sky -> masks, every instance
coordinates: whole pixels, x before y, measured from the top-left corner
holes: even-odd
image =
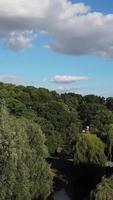
[[[65,92],[73,92],[85,95],[90,94],[94,94],[104,96],[113,96],[113,0],[104,0],[102,1],[96,0],[33,0],[0,0],[0,81],[17,84],[29,85],[33,85],[36,87],[42,87],[47,88],[50,90],[55,90],[60,93]]]

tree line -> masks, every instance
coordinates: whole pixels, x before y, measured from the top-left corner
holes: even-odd
[[[53,155],[60,149],[65,154],[72,158],[75,165],[80,164],[88,164],[92,165],[105,166],[106,163],[113,160],[113,97],[106,98],[94,95],[88,95],[84,96],[72,93],[63,94],[59,94],[54,91],[50,91],[43,88],[36,88],[32,86],[16,86],[12,84],[6,84],[0,83],[0,199],[5,200],[25,200],[46,199],[52,191],[52,178],[50,166],[47,164],[46,159],[48,156]],[[111,177],[108,179],[106,178],[102,180],[101,187],[97,184],[97,188],[91,192],[90,199],[99,200],[105,199],[110,200],[111,190],[113,194],[113,185],[112,187],[113,178]],[[109,187],[109,189],[102,189],[105,187]]]

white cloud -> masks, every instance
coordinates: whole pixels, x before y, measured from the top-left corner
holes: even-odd
[[[32,47],[32,43],[35,38],[35,36],[33,37],[32,31],[24,31],[22,32],[13,32],[10,34],[9,35],[9,36],[6,41],[6,47],[15,51],[19,51],[27,48],[31,48]]]
[[[58,75],[57,75],[53,77],[52,81],[56,83],[67,83],[65,84],[70,83],[72,83],[77,81],[88,80],[89,80],[89,77],[85,76],[70,76],[62,75],[64,76]]]
[[[75,87],[64,87],[60,86],[60,87],[56,89],[56,92],[61,93],[66,93],[73,92],[77,92],[77,93],[83,88]]]
[[[97,55],[107,57],[113,57],[113,14],[104,14],[97,12],[92,12],[89,6],[87,6],[83,3],[72,3],[68,0],[42,0],[44,1],[36,0],[9,0],[0,0],[0,38],[6,40],[7,47],[13,50],[20,50],[31,47],[33,33],[33,31],[29,37],[26,33],[32,30],[41,33],[48,33],[49,37],[51,37],[51,41],[49,45],[52,50],[62,53],[70,55]],[[44,37],[46,34],[40,34]]]
[[[0,75],[0,82],[6,83],[10,83],[15,84],[19,83],[19,82],[18,78],[14,75]]]

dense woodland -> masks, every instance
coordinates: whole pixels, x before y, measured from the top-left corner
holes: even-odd
[[[72,161],[74,166],[83,166],[94,167],[94,166],[102,168],[106,167],[106,163],[113,160],[113,97],[106,98],[93,95],[84,96],[72,93],[61,94],[42,88],[36,88],[32,86],[17,86],[10,84],[6,84],[0,83],[0,200],[46,200],[53,191],[53,173],[51,169],[51,162],[49,165],[46,158],[55,157],[58,152],[63,156]],[[113,192],[113,178],[111,173],[108,178],[107,174],[102,174],[97,185],[92,186],[87,199],[94,200],[112,200]]]

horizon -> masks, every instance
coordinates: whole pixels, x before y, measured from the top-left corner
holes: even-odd
[[[103,98],[106,100],[108,98],[113,98],[112,96],[97,95],[92,93],[86,94],[77,93],[72,91],[68,91],[68,88],[66,91],[66,89],[62,91],[62,89],[60,90],[49,89],[44,87],[40,87],[32,85],[28,85],[30,84],[26,85],[22,84],[10,83],[5,83],[0,81],[0,84],[7,85],[5,86],[9,85],[10,86],[11,85],[17,87],[23,87],[27,88],[28,87],[32,87],[38,90],[39,89],[40,91],[40,89],[44,90],[48,90],[50,92],[56,92],[56,94],[60,95],[64,94],[69,95],[67,94],[71,95],[69,94],[79,95],[83,97],[88,96],[94,96],[98,97]]]

